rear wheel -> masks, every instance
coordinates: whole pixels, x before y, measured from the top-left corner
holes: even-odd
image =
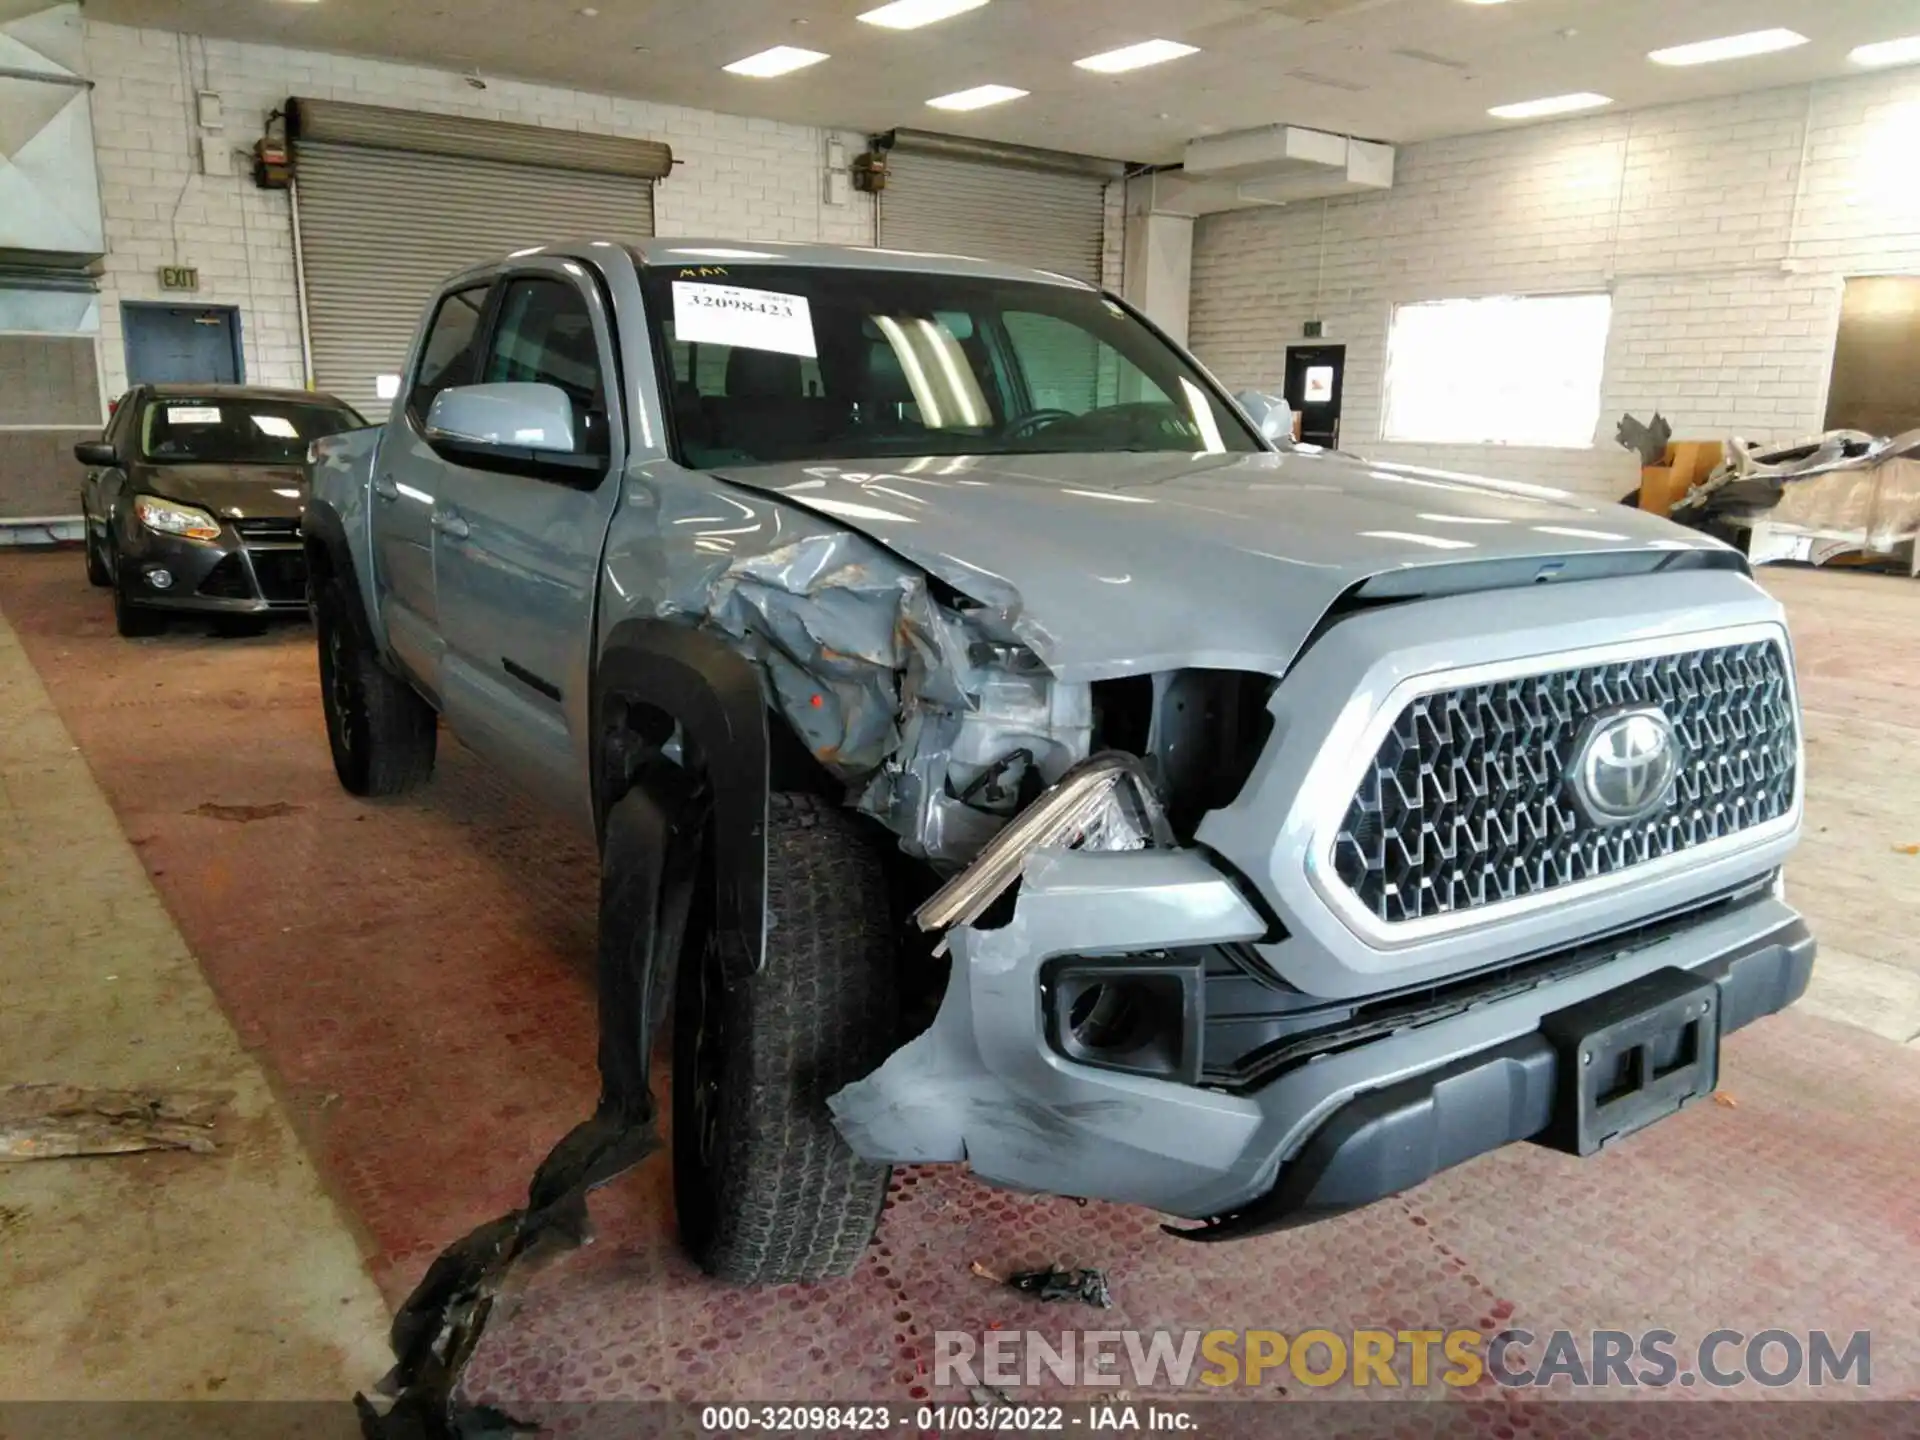
[[[359,636],[342,582],[335,576],[318,584],[315,601],[320,678],[330,749],[339,782],[352,794],[368,797],[395,796],[417,787],[431,777],[437,745],[437,715],[429,704],[381,663]]]
[[[890,1169],[858,1158],[835,1130],[826,1101],[836,1090],[871,1073],[893,1048],[895,1029],[894,949],[887,884],[880,859],[851,817],[819,796],[778,793],[770,798],[767,844],[767,951],[765,967],[754,976],[726,977],[698,925],[691,927],[681,960],[674,1003],[673,1140],[676,1213],[683,1245],[707,1273],[738,1285],[804,1282],[850,1273],[875,1235]]]

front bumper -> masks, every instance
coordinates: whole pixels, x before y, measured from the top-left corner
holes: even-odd
[[[155,533],[133,524],[134,533],[120,538],[118,580],[128,598],[142,607],[220,615],[259,615],[302,612],[306,606],[305,555],[292,522],[259,535],[242,535],[229,523],[216,541],[201,541]],[[163,587],[152,583],[155,572],[164,570],[170,582]]]
[[[1463,1000],[1449,1007],[1443,985],[1382,1024],[1350,1026],[1346,1040],[1291,1066],[1262,1069],[1239,1085],[1196,1064],[1174,1079],[1070,1060],[1049,1028],[1048,984],[1064,958],[1188,954],[1205,947],[1243,947],[1265,938],[1270,924],[1201,852],[1149,850],[1117,853],[1041,852],[1030,858],[1011,918],[1001,928],[950,931],[953,974],[935,1024],[870,1076],[830,1098],[838,1129],[868,1159],[899,1162],[967,1161],[981,1177],[1013,1187],[1145,1205],[1171,1215],[1209,1221],[1203,1239],[1251,1234],[1340,1212],[1402,1190],[1476,1154],[1542,1133],[1552,1120],[1559,1062],[1540,1028],[1547,1017],[1666,969],[1690,971],[1717,986],[1722,1035],[1793,1002],[1805,989],[1815,949],[1802,921],[1762,884],[1572,954],[1539,957],[1510,984],[1453,987]],[[1190,1033],[1232,1032],[1235,1015],[1209,1029],[1203,1014]]]

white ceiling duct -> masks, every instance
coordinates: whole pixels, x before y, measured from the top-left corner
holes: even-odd
[[[1278,125],[1195,139],[1186,146],[1183,167],[1154,174],[1151,209],[1160,213],[1194,215],[1390,188],[1393,180],[1395,152],[1393,146],[1296,126]]]

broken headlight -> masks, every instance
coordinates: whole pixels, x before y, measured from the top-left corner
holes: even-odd
[[[1135,756],[1107,751],[1077,765],[987,842],[972,863],[939,890],[915,912],[916,923],[928,931],[972,924],[1019,876],[1030,854],[1045,848],[1128,850],[1173,843],[1171,831],[1147,774]]]

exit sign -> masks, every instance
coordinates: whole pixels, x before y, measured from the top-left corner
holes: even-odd
[[[159,268],[160,283],[163,289],[192,291],[198,289],[198,268],[179,266]]]

